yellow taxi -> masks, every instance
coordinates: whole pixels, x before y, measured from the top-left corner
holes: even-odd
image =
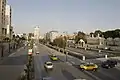
[[[54,61],[57,61],[58,59],[59,58],[55,55],[50,55],[50,59]]]
[[[98,65],[93,63],[83,63],[85,64],[81,64],[80,67],[81,70],[89,70],[96,71],[98,69]]]

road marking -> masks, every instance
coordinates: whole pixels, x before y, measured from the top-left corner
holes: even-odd
[[[69,62],[65,62],[69,65],[73,65]]]
[[[75,64],[75,62],[71,61],[72,64]]]
[[[13,56],[16,52],[13,53],[8,56],[9,57]]]
[[[99,78],[91,73],[87,71],[84,72],[91,76],[97,80],[103,80]]]
[[[20,51],[20,50],[24,47],[20,48],[15,52],[11,53],[8,57],[10,57],[14,55],[15,53]]]

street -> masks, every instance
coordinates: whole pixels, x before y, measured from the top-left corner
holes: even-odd
[[[23,47],[19,49],[15,52],[11,54],[6,58],[4,60],[0,61],[0,80],[17,80],[20,76],[21,74],[24,70],[24,65],[26,64],[27,60],[27,48],[24,49]]]
[[[68,58],[67,62],[65,61],[66,56],[63,54],[47,47],[43,45],[39,45],[36,47],[40,49],[39,50],[40,54],[38,55],[34,55],[35,59],[34,57],[35,61],[34,59],[35,63],[34,61],[35,65],[35,80],[42,79],[40,78],[47,77],[52,77],[58,80],[60,79],[61,80],[61,79],[64,80],[72,80],[77,78],[77,79],[81,78],[85,78],[87,80],[120,80],[119,73],[120,75],[120,68],[119,65],[120,67],[119,63],[116,67],[117,68],[105,69],[100,67],[100,62],[102,61],[98,60],[94,59],[95,60],[91,59],[91,61],[92,61],[96,62],[99,66],[99,67],[98,71],[94,72],[90,71],[83,71],[79,70],[78,65],[83,62],[85,61],[82,61],[76,58],[69,55],[67,56]],[[53,54],[57,55],[60,59],[60,61],[54,62],[53,61],[54,66],[54,70],[49,72],[46,72],[44,68],[44,62],[49,61],[50,61],[49,56],[48,58],[48,54]],[[89,60],[90,62],[90,58]]]
[[[63,59],[63,61],[59,60],[61,61],[53,62],[54,66],[54,67],[53,71],[47,72],[46,71],[44,68],[44,62],[49,61],[51,61],[48,56],[48,53],[49,55],[51,50],[42,45],[40,45],[36,48],[40,48],[39,49],[40,54],[39,55],[35,55],[34,57],[35,61],[34,59],[35,63],[34,61],[35,69],[35,80],[38,80],[43,78],[44,77],[51,77],[55,79],[56,80],[73,80],[77,78],[77,79],[81,79],[83,78],[91,80],[94,80],[88,76],[73,66],[69,64],[64,62],[64,56],[61,55],[61,56],[57,54],[55,53],[53,53],[57,55],[62,58],[60,59]]]

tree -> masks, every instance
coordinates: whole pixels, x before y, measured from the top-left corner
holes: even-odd
[[[97,30],[94,32],[94,36],[97,37],[99,33],[100,36],[102,36],[103,32],[99,30]]]
[[[78,43],[80,39],[83,39],[86,43],[87,39],[86,41],[86,37],[85,33],[84,33],[80,31],[79,31],[75,37],[75,42]]]
[[[22,40],[26,40],[26,38],[24,37],[19,38]]]
[[[60,47],[65,49],[66,45],[66,37],[58,37],[60,38],[56,38],[53,42],[53,45]]]

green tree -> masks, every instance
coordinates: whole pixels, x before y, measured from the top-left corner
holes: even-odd
[[[86,41],[86,36],[84,32],[79,31],[75,37],[75,41],[77,44],[79,40],[82,39],[86,42],[87,40]]]
[[[67,47],[66,46],[66,37],[58,37],[60,38],[56,38],[53,42],[53,45],[63,48]]]
[[[98,34],[102,37],[103,32],[99,30],[97,30],[94,32],[94,36],[97,37],[98,35]]]
[[[120,39],[120,29],[116,29],[116,30],[107,31],[103,33],[103,34],[105,38],[110,38],[108,37],[114,38],[119,37]]]

